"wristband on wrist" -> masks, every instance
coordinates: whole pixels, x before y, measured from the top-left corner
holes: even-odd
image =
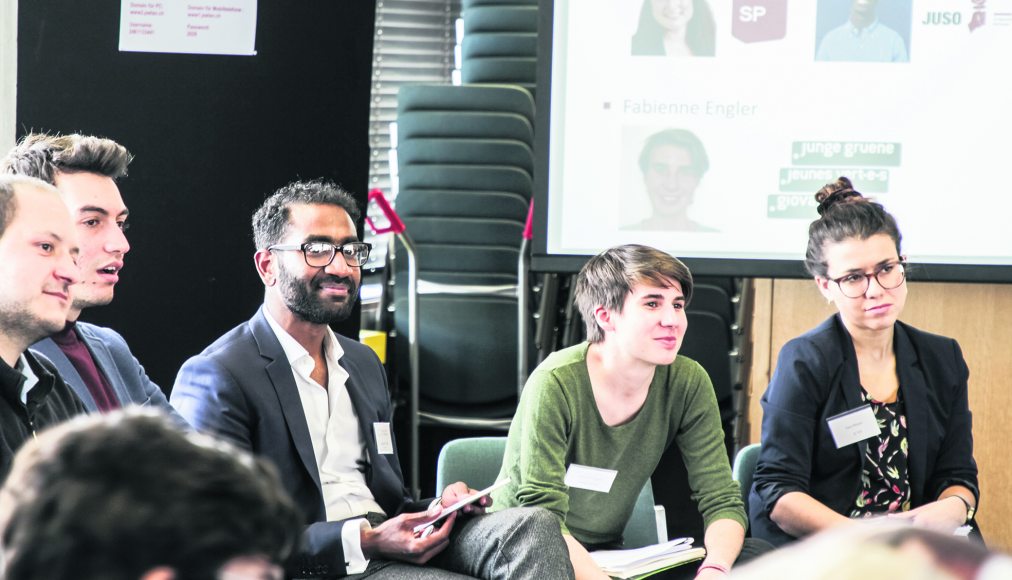
[[[718,571],[725,575],[729,573],[729,570],[723,566],[719,564],[711,563],[704,563],[697,569],[696,576],[698,576],[703,570],[708,569],[713,569]]]
[[[965,505],[966,509],[966,519],[964,523],[969,523],[973,518],[975,514],[975,509],[971,503],[961,495],[957,493],[953,493],[945,498],[954,497],[958,499]]]

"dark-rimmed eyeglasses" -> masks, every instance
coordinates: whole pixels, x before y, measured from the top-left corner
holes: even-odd
[[[886,290],[895,289],[904,283],[905,277],[905,265],[903,261],[893,261],[879,266],[871,273],[854,272],[838,278],[830,279],[838,285],[842,294],[849,298],[858,298],[865,295],[869,287],[871,277],[875,279],[880,287]]]
[[[301,251],[307,264],[312,267],[322,268],[331,264],[339,251],[349,267],[360,267],[367,263],[372,247],[371,243],[359,242],[353,242],[337,245],[327,242],[315,241],[301,244],[277,244],[269,246],[266,250],[271,251],[279,250],[284,251]]]

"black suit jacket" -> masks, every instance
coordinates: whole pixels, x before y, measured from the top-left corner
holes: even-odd
[[[840,514],[847,514],[861,489],[861,475],[868,440],[836,449],[826,419],[861,405],[861,386],[853,342],[837,314],[811,331],[787,343],[780,352],[776,370],[763,397],[762,445],[750,498],[750,521],[753,535],[779,545],[794,540],[768,517],[779,498],[791,491],[805,492]],[[895,326],[894,349],[901,396],[904,402],[908,428],[908,471],[911,487],[911,503],[913,508],[935,500],[946,487],[960,483],[978,495],[967,388],[968,370],[957,342],[952,339],[927,333],[897,321]]]
[[[171,394],[171,403],[194,428],[220,436],[247,450],[271,460],[278,469],[284,486],[304,513],[307,525],[301,552],[287,565],[291,574],[300,577],[329,577],[345,575],[346,566],[341,539],[341,522],[327,522],[318,469],[305,416],[291,367],[279,342],[260,309],[251,320],[233,329],[182,366]],[[378,451],[372,423],[393,421],[384,367],[371,350],[358,342],[337,336],[344,353],[339,364],[348,372],[347,388],[360,423],[359,427],[369,453],[366,481],[378,504],[391,516],[417,506],[406,490],[396,452],[382,456]]]

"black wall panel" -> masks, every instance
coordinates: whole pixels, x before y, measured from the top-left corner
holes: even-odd
[[[368,176],[368,123],[375,0],[331,1],[259,0],[256,56],[232,56],[125,53],[118,52],[119,0],[22,0],[18,5],[18,137],[31,130],[90,133],[110,137],[126,145],[137,157],[120,186],[131,213],[132,226],[127,235],[132,246],[112,305],[85,311],[81,319],[109,326],[121,332],[154,381],[168,391],[182,362],[254,312],[264,293],[253,266],[250,216],[266,194],[296,178],[328,177],[342,184],[364,201]],[[358,330],[357,313],[337,330],[352,337]]]

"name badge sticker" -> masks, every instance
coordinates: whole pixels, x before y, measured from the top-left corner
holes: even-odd
[[[881,431],[870,405],[865,405],[828,418],[826,420],[832,436],[838,449],[881,434]]]
[[[586,466],[572,463],[567,470],[564,482],[567,486],[582,489],[605,493],[609,492],[618,472],[614,470]]]
[[[379,454],[388,455],[393,454],[393,443],[390,426],[390,423],[386,422],[374,422],[373,424],[377,447]]]

